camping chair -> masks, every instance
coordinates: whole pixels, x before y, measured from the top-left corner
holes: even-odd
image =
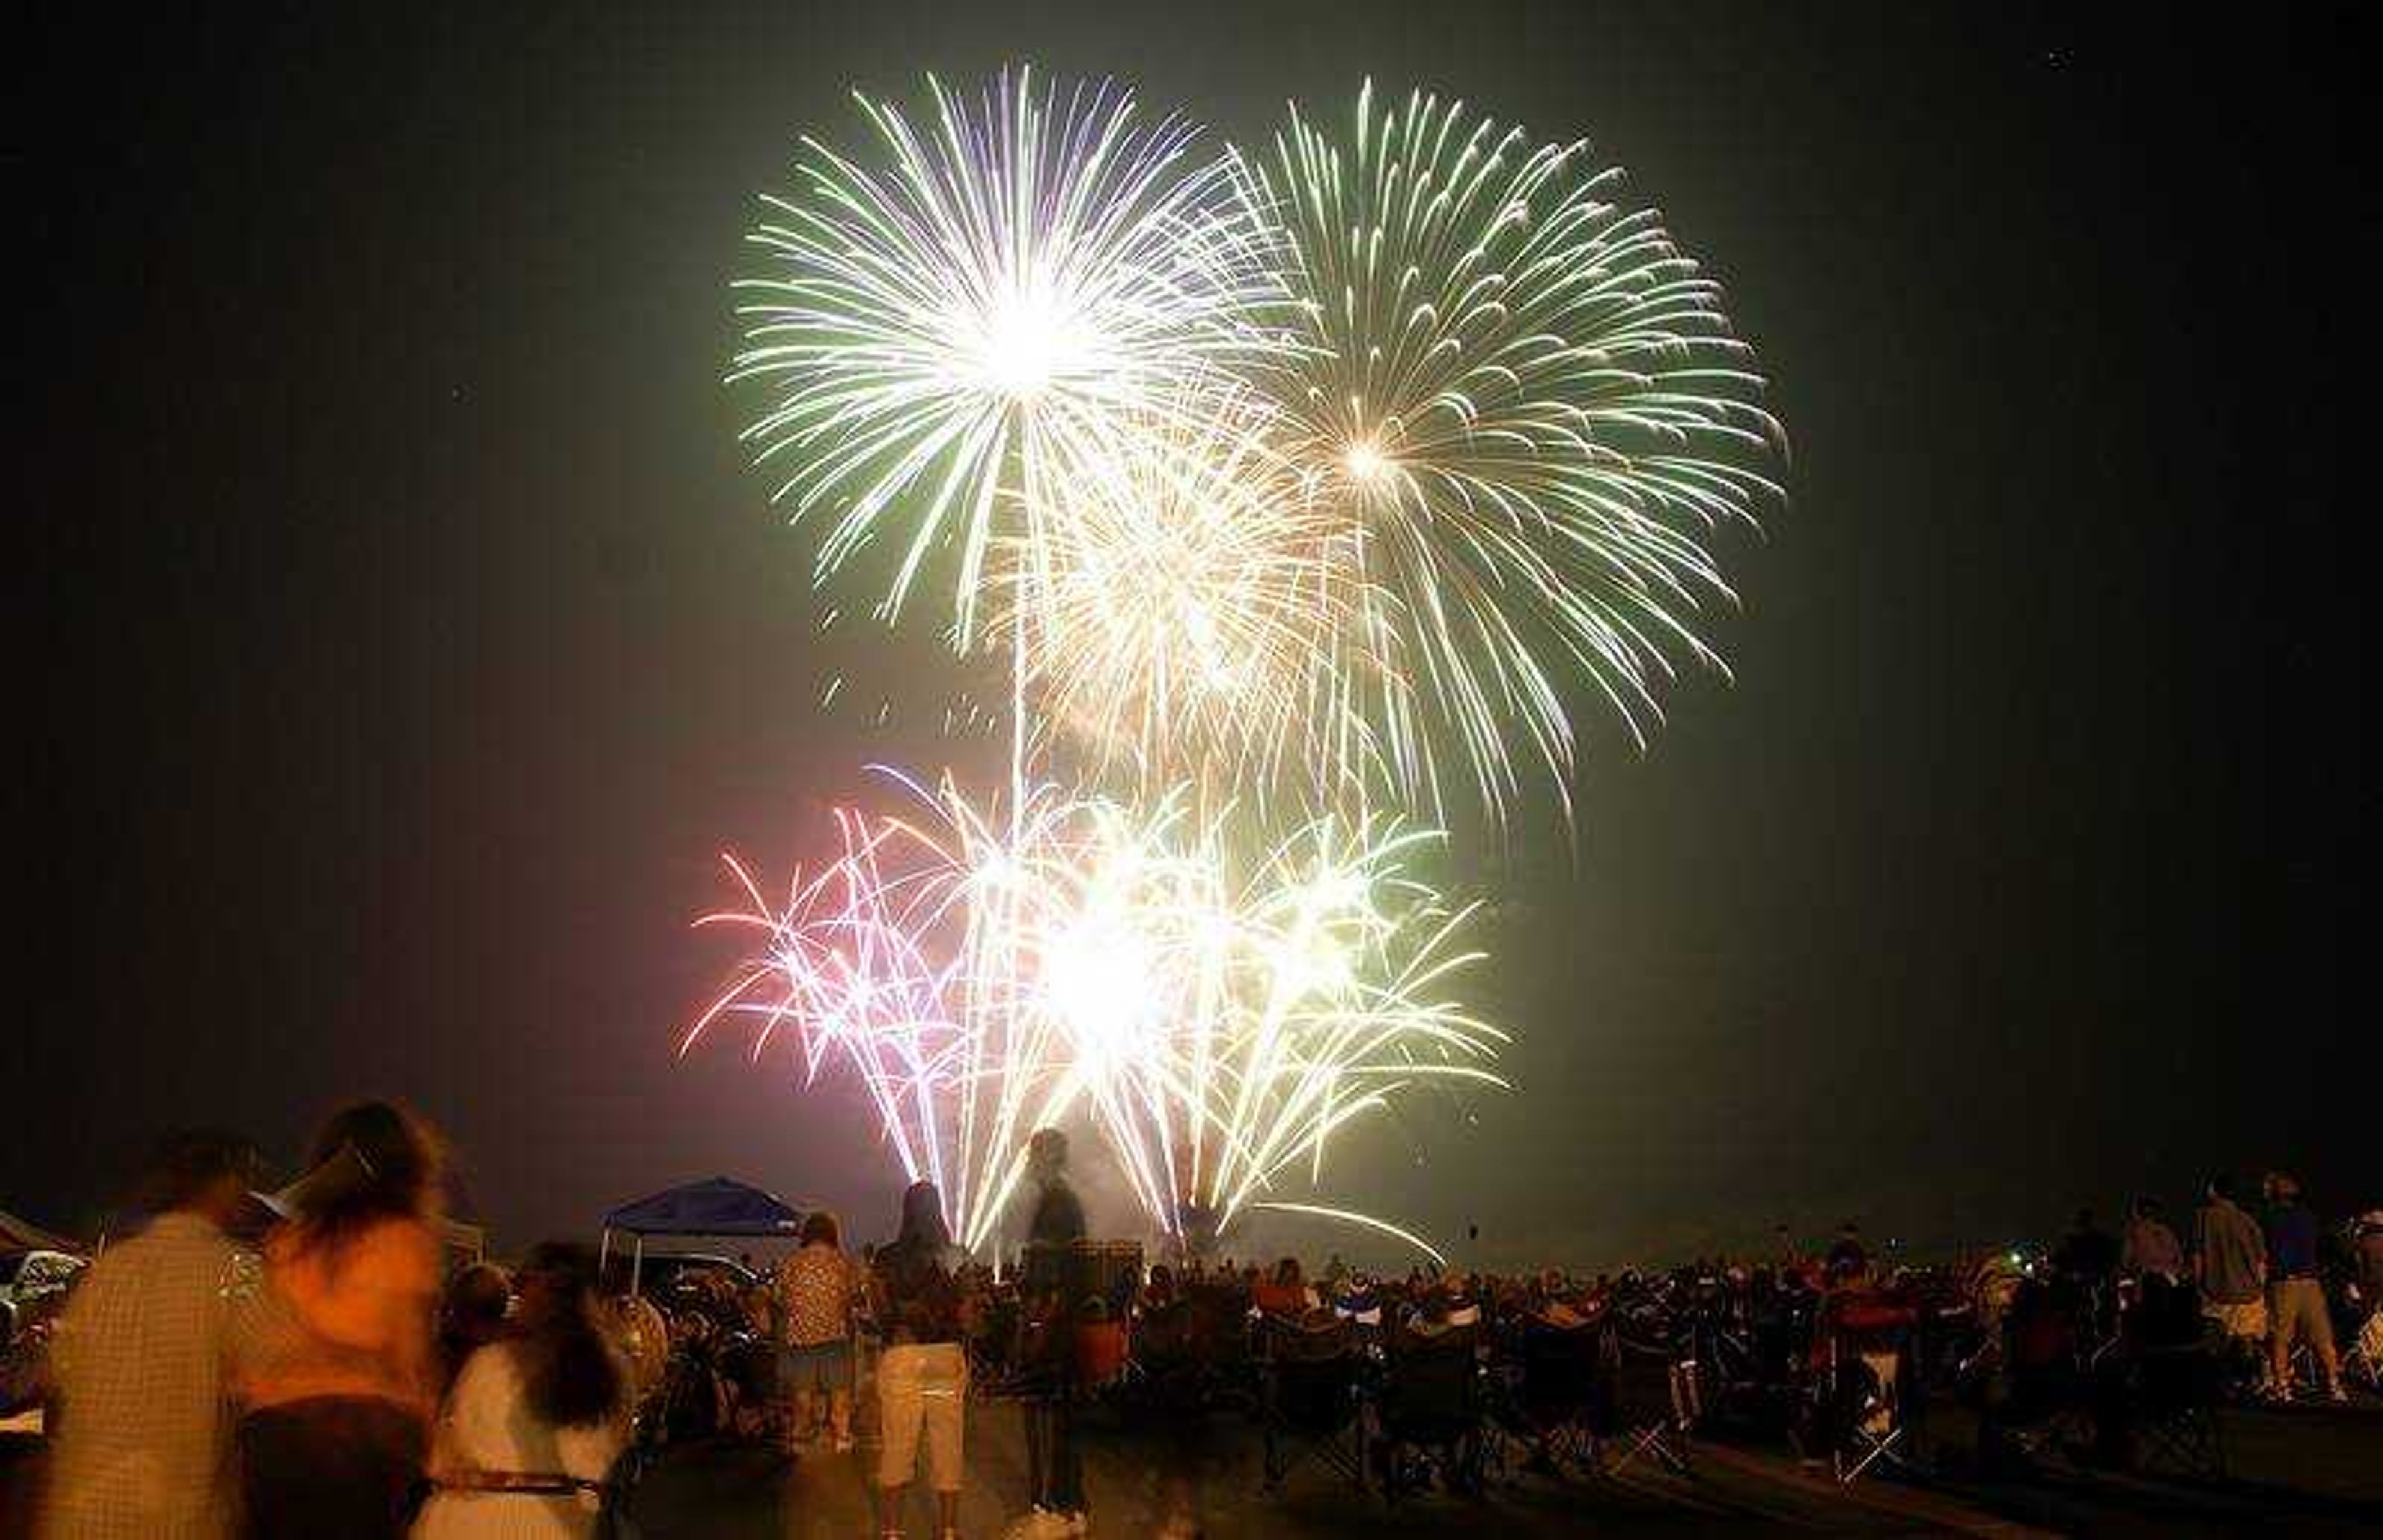
[[[1498,1413],[1503,1441],[1527,1443],[1532,1452],[1527,1460],[1541,1462],[1554,1474],[1568,1466],[1590,1473],[1596,1470],[1595,1399],[1599,1384],[1597,1367],[1599,1334],[1592,1321],[1561,1326],[1535,1316],[1523,1322],[1500,1367],[1505,1391]]]
[[[1261,1361],[1259,1409],[1264,1438],[1265,1484],[1268,1491],[1278,1490],[1300,1459],[1313,1455],[1364,1488],[1364,1449],[1358,1388],[1359,1361],[1344,1324],[1335,1321],[1310,1325],[1286,1321],[1267,1323]]]
[[[1689,1473],[1690,1434],[1700,1414],[1692,1365],[1683,1363],[1670,1350],[1627,1352],[1617,1326],[1610,1323],[1602,1330],[1596,1361],[1599,1383],[1592,1391],[1592,1407],[1603,1409],[1607,1425],[1597,1430],[1610,1441],[1623,1445],[1620,1454],[1605,1466],[1605,1474],[1617,1475],[1642,1456],[1651,1455],[1677,1474]]]
[[[1159,1306],[1145,1308],[1130,1338],[1129,1383],[1135,1401],[1162,1416],[1176,1417],[1197,1414],[1207,1408],[1210,1388],[1207,1358],[1200,1349],[1197,1316],[1191,1301],[1178,1298]]]
[[[2383,1394],[2383,1304],[2371,1310],[2352,1340],[2352,1346],[2342,1356],[2342,1372],[2346,1381],[2363,1381],[2370,1391]]]
[[[2130,1468],[2167,1471],[2192,1480],[2216,1480],[2224,1474],[2223,1448],[2216,1412],[2223,1393],[2224,1371],[2201,1311],[2196,1288],[2156,1274],[2140,1279],[2124,1319],[2123,1357],[2114,1365],[2117,1392],[2101,1402],[2101,1448]]]
[[[1436,1474],[1450,1491],[1477,1490],[1482,1473],[1483,1429],[1474,1330],[1461,1327],[1426,1337],[1404,1332],[1393,1337],[1376,1401],[1375,1462],[1387,1498],[1393,1501]]]
[[[2133,1462],[2142,1470],[2164,1472],[2204,1482],[2222,1480],[2225,1474],[2224,1448],[2217,1411],[2223,1373],[2215,1356],[2199,1343],[2140,1349],[2131,1366],[2130,1411],[2133,1436],[2130,1451]]]
[[[2050,1454],[2071,1463],[2100,1440],[2092,1410],[2092,1383],[2080,1360],[2080,1340],[2070,1311],[2042,1285],[2031,1280],[2019,1290],[2002,1322],[2001,1395],[1989,1403],[1980,1429],[1981,1455],[1990,1466],[2008,1455],[2031,1462]]]
[[[1905,1417],[1907,1369],[1912,1359],[1909,1329],[1872,1328],[1860,1331],[1833,1330],[1825,1336],[1819,1390],[1829,1401],[1832,1465],[1836,1481],[1848,1485],[1883,1463],[1908,1470],[1912,1468]]]
[[[1204,1394],[1212,1403],[1228,1402],[1257,1411],[1262,1394],[1258,1367],[1253,1357],[1253,1337],[1245,1297],[1229,1288],[1204,1284],[1188,1291],[1191,1347],[1201,1361]]]

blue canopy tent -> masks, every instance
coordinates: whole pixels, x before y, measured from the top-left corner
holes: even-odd
[[[787,1238],[797,1234],[805,1214],[769,1192],[722,1176],[671,1189],[618,1207],[605,1216],[599,1260],[608,1260],[615,1231],[634,1237],[632,1293],[640,1288],[645,1238],[653,1236]]]

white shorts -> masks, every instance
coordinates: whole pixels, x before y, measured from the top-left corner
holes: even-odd
[[[957,1343],[896,1345],[886,1349],[876,1366],[883,1441],[878,1481],[884,1488],[905,1485],[911,1482],[923,1433],[930,1483],[937,1493],[957,1493],[962,1488],[964,1411],[969,1375],[964,1352]]]

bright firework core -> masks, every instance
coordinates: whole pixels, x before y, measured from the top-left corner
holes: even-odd
[[[1343,467],[1352,478],[1361,483],[1372,483],[1386,474],[1390,468],[1390,461],[1371,442],[1361,442],[1348,449],[1343,457]]]
[[[979,365],[983,380],[996,392],[1011,400],[1030,400],[1040,395],[1056,378],[1074,366],[1078,348],[1073,327],[1058,304],[1038,289],[1008,297],[990,313],[980,346]]]

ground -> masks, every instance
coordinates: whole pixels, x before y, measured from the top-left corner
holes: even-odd
[[[2096,1473],[1990,1481],[1959,1472],[1969,1430],[1956,1415],[1940,1414],[1933,1427],[1947,1458],[1926,1482],[1891,1475],[1844,1488],[1763,1445],[1699,1444],[1683,1475],[1648,1458],[1597,1481],[1515,1476],[1478,1499],[1433,1493],[1390,1507],[1317,1465],[1301,1466],[1278,1494],[1263,1490],[1257,1439],[1231,1418],[1200,1427],[1138,1432],[1095,1419],[1085,1435],[1096,1534],[1141,1539],[1165,1533],[1169,1517],[1193,1512],[1204,1537],[1488,1534],[1506,1540],[1602,1531],[1688,1534],[1721,1528],[1775,1528],[1868,1534],[2230,1533],[2250,1523],[2287,1521],[2297,1534],[2383,1527],[2383,1409],[2371,1402],[2349,1409],[2237,1410],[2224,1417],[2229,1480],[2204,1485]],[[639,1488],[634,1513],[648,1540],[698,1537],[847,1540],[869,1534],[861,1479],[870,1446],[853,1455],[812,1454],[790,1465],[753,1447],[710,1441],[670,1450]],[[963,1534],[994,1536],[1026,1506],[1022,1435],[1014,1406],[971,1405]],[[0,1437],[0,1540],[27,1535],[42,1463],[37,1439]],[[907,1534],[933,1534],[924,1492],[913,1488]]]
[[[1088,1466],[1097,1534],[1157,1536],[1188,1507],[1205,1537],[1493,1534],[1504,1540],[1598,1530],[1656,1533],[1771,1527],[1872,1534],[2155,1531],[2226,1534],[2248,1522],[2286,1520],[2313,1530],[2383,1522],[2383,1407],[2361,1408],[2231,1411],[2224,1419],[2230,1480],[2210,1485],[2098,1474],[1989,1481],[1957,1473],[1971,1430],[1955,1416],[1937,1418],[1948,1467],[1925,1481],[1868,1478],[1846,1489],[1772,1448],[1706,1443],[1694,1449],[1685,1476],[1648,1458],[1597,1481],[1514,1477],[1477,1500],[1434,1493],[1390,1507],[1320,1466],[1301,1467],[1278,1494],[1263,1490],[1258,1440],[1230,1418],[1200,1429],[1138,1432],[1098,1421],[1087,1431]],[[690,1536],[784,1536],[841,1540],[867,1534],[859,1456],[809,1455],[790,1468],[754,1449],[711,1444],[673,1452],[648,1479],[636,1511],[651,1540]],[[1026,1505],[1022,1436],[1015,1407],[982,1403],[970,1406],[969,1488],[962,1506],[964,1534],[994,1536]],[[908,1534],[932,1534],[925,1494],[913,1489]]]

